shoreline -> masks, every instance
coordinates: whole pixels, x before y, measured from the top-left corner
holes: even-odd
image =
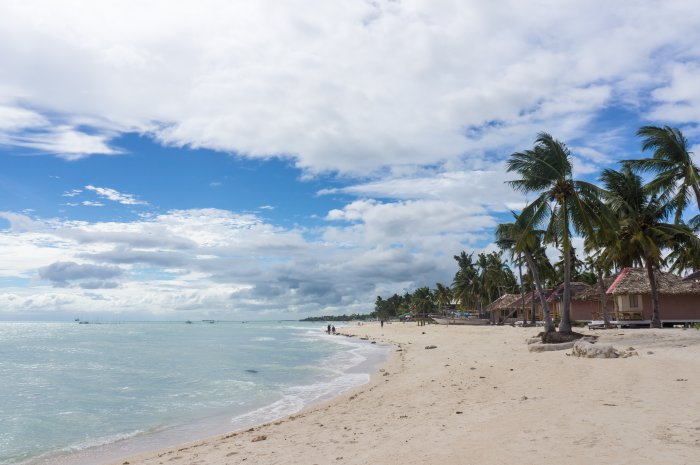
[[[191,421],[178,422],[154,428],[122,434],[102,438],[93,445],[57,450],[18,463],[18,465],[91,465],[111,463],[122,457],[142,455],[165,449],[178,448],[183,445],[197,442],[268,423],[299,413],[317,405],[321,405],[344,394],[367,384],[390,353],[390,346],[371,346],[364,341],[348,340],[342,336],[327,336],[319,334],[311,337],[328,340],[341,351],[320,362],[323,370],[333,374],[330,378],[311,381],[307,380],[286,387],[279,399],[269,404],[251,405],[250,410],[230,412],[223,410],[216,414]]]
[[[300,411],[290,414],[286,414],[268,421],[246,424],[226,432],[210,435],[190,441],[183,442],[173,446],[163,447],[131,455],[122,456],[116,460],[101,461],[94,465],[110,465],[139,464],[142,459],[144,464],[157,459],[157,463],[162,463],[161,459],[167,457],[171,460],[179,455],[175,454],[212,445],[213,449],[218,449],[217,442],[226,441],[241,435],[252,434],[263,429],[285,424],[321,411],[327,411],[335,404],[352,400],[366,389],[373,390],[375,384],[380,384],[382,377],[382,373],[395,363],[398,357],[394,351],[394,343],[372,339],[367,340],[351,331],[345,331],[351,326],[339,326],[334,337],[359,339],[371,344],[377,343],[387,347],[387,352],[382,360],[366,360],[359,365],[371,366],[372,370],[369,374],[368,382],[334,394],[329,398],[325,397],[315,401],[304,407]],[[359,367],[354,367],[352,373]],[[189,464],[194,462],[183,462]],[[59,465],[64,465],[62,461]]]
[[[395,323],[380,328],[378,323],[344,327],[340,331],[345,334],[393,344],[391,354],[366,384],[290,416],[253,427],[162,450],[123,458],[103,465],[209,464],[216,465],[245,463],[272,464],[380,463],[385,464],[556,464],[614,463],[618,464],[695,463],[700,453],[700,413],[694,408],[700,401],[700,331],[673,329],[610,330],[591,332],[620,349],[635,348],[639,356],[615,359],[582,359],[565,355],[568,351],[528,353],[525,340],[535,335],[540,328],[429,326]]]

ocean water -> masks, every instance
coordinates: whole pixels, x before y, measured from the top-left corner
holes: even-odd
[[[378,363],[387,355],[388,348],[352,338],[326,335],[323,324],[293,322],[139,323],[89,324],[42,322],[18,323],[0,322],[0,465],[31,464],[95,464],[272,420],[294,412],[366,382]]]

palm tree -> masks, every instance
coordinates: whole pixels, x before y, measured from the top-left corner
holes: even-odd
[[[523,324],[527,324],[527,314],[525,309],[524,288],[522,268],[524,258],[522,252],[514,250],[513,241],[509,236],[508,226],[505,223],[498,226],[496,233],[496,242],[498,246],[503,252],[509,252],[511,262],[518,266],[519,287],[520,299],[522,306],[522,310]],[[504,232],[499,236],[499,228],[504,227]]]
[[[649,126],[642,126],[636,134],[643,139],[642,147],[644,151],[653,149],[653,157],[642,159],[625,161],[624,164],[636,170],[655,173],[656,177],[647,185],[652,194],[659,194],[664,203],[672,201],[676,209],[674,221],[679,223],[683,213],[688,204],[691,190],[694,195],[699,209],[700,209],[700,177],[699,168],[694,164],[688,149],[688,142],[678,128]]]
[[[420,287],[414,291],[411,300],[412,304],[418,313],[425,314],[429,313],[432,309],[434,304],[434,295],[429,287]]]
[[[503,259],[502,253],[498,251],[494,251],[487,255],[489,281],[490,290],[489,294],[495,298],[499,297],[504,293],[508,293],[514,290],[517,286],[516,280],[512,270]]]
[[[478,272],[478,276],[476,282],[476,287],[475,291],[478,297],[479,307],[479,313],[481,313],[484,305],[490,303],[492,300],[489,294],[491,287],[490,285],[491,273],[489,269],[489,261],[485,253],[479,253],[475,264]]]
[[[436,283],[436,289],[434,293],[435,299],[444,314],[447,306],[452,303],[452,291],[450,287],[445,285],[441,283]]]
[[[540,278],[539,268],[532,253],[537,249],[544,231],[532,229],[532,222],[521,215],[519,216],[514,212],[512,212],[515,221],[512,223],[499,224],[496,231],[496,242],[498,246],[506,250],[511,250],[516,253],[523,254],[527,261],[529,271],[532,277],[543,308],[545,320],[545,331],[550,332],[555,330],[548,304],[543,289]]]
[[[601,178],[605,186],[604,196],[610,209],[620,223],[618,233],[621,243],[621,248],[634,258],[643,262],[647,272],[652,294],[652,327],[661,327],[659,300],[655,271],[663,264],[662,250],[671,246],[676,242],[684,242],[696,249],[698,248],[698,239],[689,227],[683,224],[670,224],[665,222],[676,207],[673,201],[663,201],[664,196],[658,197],[650,193],[650,189],[642,183],[641,177],[632,172],[631,167],[626,164],[621,172],[610,169],[603,170]]]
[[[576,232],[585,233],[593,230],[593,221],[598,204],[599,188],[591,183],[573,179],[570,152],[564,144],[545,133],[540,133],[532,150],[513,153],[507,163],[507,172],[517,172],[522,178],[508,183],[523,193],[537,192],[539,196],[523,210],[522,215],[531,221],[533,229],[542,224],[547,224],[545,239],[559,247],[563,257],[564,279],[563,308],[559,330],[564,333],[571,332],[570,307],[571,255],[571,225]]]
[[[475,265],[473,261],[473,254],[467,254],[464,250],[453,258],[457,261],[459,268],[455,275],[452,288],[454,297],[460,304],[463,309],[468,309],[474,298],[477,277],[477,273]]]

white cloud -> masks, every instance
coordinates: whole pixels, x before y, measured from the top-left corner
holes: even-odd
[[[665,86],[656,89],[652,95],[660,105],[649,115],[649,119],[677,123],[697,122],[700,118],[700,90],[696,84],[700,73],[700,63],[696,62],[683,62],[670,65],[670,82]]]
[[[493,220],[478,207],[470,209],[455,204],[426,200],[389,203],[359,200],[328,214],[328,225],[316,231],[282,228],[267,223],[257,216],[214,209],[177,210],[131,222],[95,222],[33,219],[17,213],[0,213],[12,226],[0,233],[0,247],[18,252],[0,264],[0,276],[24,280],[24,285],[5,285],[2,300],[14,296],[3,312],[40,312],[39,303],[49,302],[59,311],[87,314],[97,312],[137,316],[217,315],[222,318],[240,318],[354,311],[369,312],[377,292],[451,281],[454,271],[452,255],[484,238],[485,229],[493,225]]]
[[[95,154],[110,155],[122,153],[121,150],[109,146],[109,141],[116,133],[112,130],[104,130],[87,133],[77,127],[78,121],[71,125],[60,121],[52,121],[50,116],[43,115],[35,109],[28,109],[17,103],[11,103],[18,95],[4,95],[9,91],[0,86],[0,144],[24,147],[56,155],[68,160],[75,160]],[[13,88],[12,92],[17,92],[17,88]]]
[[[467,246],[473,247],[489,228],[495,226],[495,220],[477,205],[469,207],[457,202],[427,200],[405,201],[386,203],[369,200],[360,200],[351,203],[342,209],[330,211],[327,217],[328,221],[349,223],[328,228],[323,235],[324,240],[339,247],[355,249],[361,254],[364,249],[370,254],[374,254],[378,251],[395,249],[401,253],[420,253],[450,256]],[[436,259],[432,266],[441,267],[450,265],[449,260],[445,264],[444,259],[441,265]]]
[[[95,207],[100,207],[104,206],[104,204],[100,202],[86,200],[82,202],[78,205]],[[67,204],[70,206],[75,206],[75,204]]]
[[[43,126],[48,124],[48,120],[36,112],[21,108],[5,105],[0,105],[0,131],[5,132],[13,131],[30,127]]]
[[[421,199],[439,201],[439,200],[462,204],[464,208],[486,208],[493,211],[503,211],[508,209],[507,205],[522,200],[522,195],[513,191],[505,182],[515,178],[506,172],[505,163],[483,163],[485,169],[466,169],[463,165],[449,170],[427,171],[422,170],[395,175],[391,175],[381,179],[353,185],[339,189],[322,189],[318,194],[327,195],[341,192],[363,197],[374,197],[407,200],[417,200]]]
[[[496,3],[449,1],[328,1],[311,9],[306,1],[240,3],[217,0],[178,2],[101,1],[98,6],[75,0],[56,3],[38,0],[0,4],[0,53],[3,57],[0,122],[0,139],[73,158],[119,152],[110,141],[125,130],[149,134],[166,144],[213,148],[253,157],[288,156],[310,172],[328,170],[365,175],[382,166],[441,163],[496,150],[506,153],[530,143],[534,133],[545,128],[565,141],[584,136],[592,118],[615,103],[633,106],[654,87],[659,110],[650,115],[695,122],[699,105],[692,81],[700,55],[699,13],[691,1],[673,0],[646,6],[632,0],[614,2],[586,1],[525,3],[517,0]],[[42,127],[40,136],[22,130]],[[89,134],[79,129],[86,124],[94,129]]]
[[[79,195],[83,192],[81,189],[72,189],[71,191],[67,191],[63,193],[63,196],[66,197],[75,197]]]
[[[121,154],[121,150],[110,147],[108,141],[111,135],[99,134],[87,134],[69,126],[55,126],[39,132],[25,132],[7,137],[6,143],[17,146],[30,148],[57,155],[68,160],[77,160],[94,154],[109,155]]]
[[[137,200],[133,195],[121,193],[114,189],[101,187],[97,187],[90,185],[85,186],[85,190],[93,191],[99,196],[106,199],[122,204],[127,205],[147,205],[148,203],[144,201]]]

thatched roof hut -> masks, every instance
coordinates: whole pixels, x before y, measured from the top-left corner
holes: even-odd
[[[597,283],[585,289],[581,290],[572,296],[572,300],[583,301],[598,301],[600,298],[600,293],[599,288]],[[610,287],[617,277],[619,275],[617,274],[611,276],[603,278],[603,282],[604,292]]]
[[[651,294],[651,289],[646,270],[641,268],[624,268],[607,290],[607,294],[617,295],[634,294],[638,295]],[[700,294],[700,282],[693,280],[685,280],[679,276],[671,273],[656,271],[655,275],[659,294],[672,295],[691,295]]]
[[[520,299],[520,294],[505,294],[500,297],[488,305],[484,310],[488,312],[493,312],[501,310],[510,309],[514,308],[513,303]]]
[[[524,301],[525,306],[530,305],[534,298],[536,304],[540,305],[540,301],[539,294],[535,291],[531,291],[524,294],[523,299],[519,298],[511,304],[511,307],[518,307],[522,306]],[[546,299],[551,295],[554,289],[546,288],[542,290]]]
[[[572,298],[577,295],[583,292],[588,290],[591,286],[585,283],[581,282],[570,282],[570,290]],[[547,299],[548,302],[557,302],[563,300],[564,288],[564,283],[562,283],[551,293]]]

